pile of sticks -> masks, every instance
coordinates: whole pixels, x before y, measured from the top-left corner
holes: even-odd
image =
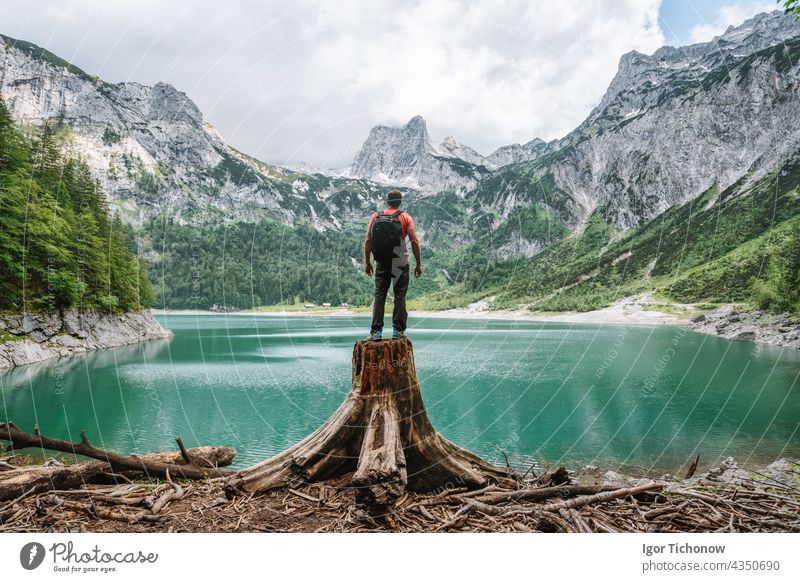
[[[523,489],[516,491],[489,491],[467,492],[437,499],[424,500],[408,505],[397,519],[398,523],[406,523],[409,531],[464,531],[512,532],[516,531],[567,532],[749,532],[800,531],[800,491],[772,483],[764,491],[763,484],[743,483],[736,486],[703,478],[695,481],[689,486],[653,482],[633,487],[610,488],[604,491],[584,494],[581,486],[571,485],[558,487]]]
[[[89,531],[284,532],[362,532],[391,530],[411,532],[800,532],[800,491],[779,483],[749,482],[734,485],[702,476],[689,483],[652,481],[629,487],[526,483],[516,490],[492,487],[474,491],[453,488],[434,495],[407,492],[397,501],[390,515],[374,516],[358,507],[354,488],[347,481],[312,484],[228,499],[221,479],[178,483],[174,479],[135,482],[112,485],[87,484],[77,489],[47,491],[24,496],[0,505],[0,532],[42,531],[51,532]]]
[[[223,447],[201,447],[188,449],[176,438],[179,450],[128,457],[93,447],[84,436],[79,444],[44,438],[37,429],[31,436],[10,424],[0,424],[0,437],[20,447],[24,445],[79,453],[97,460],[68,464],[51,459],[39,466],[18,466],[19,456],[0,460],[0,532],[127,532],[146,531],[225,532],[232,531],[307,532],[365,532],[370,531],[453,532],[800,532],[800,491],[794,479],[783,481],[763,475],[756,479],[739,479],[735,484],[718,479],[719,471],[688,479],[631,480],[631,485],[575,484],[569,472],[561,466],[537,476],[527,473],[500,484],[479,489],[447,488],[435,495],[405,491],[385,514],[379,515],[362,507],[352,473],[333,480],[287,487],[241,496],[228,496],[227,479],[233,472],[220,468],[231,463],[236,451]]]

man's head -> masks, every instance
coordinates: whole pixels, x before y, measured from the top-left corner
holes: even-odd
[[[397,208],[401,205],[402,199],[402,193],[398,190],[392,190],[387,193],[387,203],[389,207],[393,208]]]

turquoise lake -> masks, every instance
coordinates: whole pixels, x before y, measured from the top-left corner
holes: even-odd
[[[673,473],[697,452],[704,467],[731,455],[743,466],[756,466],[783,456],[800,457],[800,351],[719,339],[669,326],[632,326],[411,317],[409,335],[414,347],[423,396],[433,425],[452,441],[502,465],[504,452],[513,464],[525,470],[532,463],[562,463],[574,469],[589,463],[606,468],[644,468]],[[169,315],[157,317],[176,337],[22,367],[0,374],[0,417],[30,431],[36,423],[45,435],[76,440],[82,428],[95,445],[133,454],[175,448],[174,436],[181,436],[187,446],[210,444],[232,446],[239,452],[233,467],[243,467],[277,453],[317,428],[338,406],[350,387],[352,343],[367,336],[368,317],[300,317],[228,315]]]

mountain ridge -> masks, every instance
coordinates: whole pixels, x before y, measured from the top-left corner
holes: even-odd
[[[600,102],[583,123],[561,139],[545,143],[541,139],[501,147],[486,157],[450,138],[434,146],[423,119],[417,115],[402,127],[375,126],[346,175],[308,174],[265,164],[228,146],[187,95],[162,82],[150,87],[134,83],[108,84],[35,45],[3,36],[3,61],[0,91],[17,121],[62,119],[72,130],[73,149],[84,158],[127,221],[138,223],[167,208],[179,220],[239,219],[253,221],[263,214],[289,225],[307,221],[323,231],[364,215],[390,185],[411,188],[424,197],[448,189],[497,207],[503,220],[515,205],[530,205],[552,193],[541,192],[540,185],[546,182],[572,199],[555,208],[557,219],[570,229],[581,228],[593,210],[600,206],[617,229],[626,230],[703,191],[714,179],[726,186],[742,176],[770,148],[761,130],[759,146],[736,151],[719,141],[711,150],[716,175],[690,164],[689,176],[675,176],[672,169],[684,163],[658,142],[652,113],[663,122],[663,113],[673,94],[699,82],[697,65],[688,74],[684,69],[697,59],[719,64],[732,54],[756,49],[800,33],[800,25],[778,11],[759,15],[708,42],[684,47],[662,47],[649,56],[633,51],[620,57],[620,69]],[[681,112],[671,111],[671,123],[664,124],[680,145]],[[693,143],[683,148],[700,158],[703,127],[697,127]],[[754,115],[748,127],[764,127],[763,120]],[[795,114],[793,107],[786,107],[784,118]],[[734,168],[725,159],[742,159]],[[764,172],[773,158],[755,170]],[[638,141],[635,151],[626,144]]]
[[[263,163],[229,146],[188,96],[167,83],[159,82],[152,86],[131,82],[112,84],[92,76],[41,47],[0,35],[0,94],[16,122],[26,125],[38,125],[45,121],[61,125],[65,149],[84,159],[125,220],[136,224],[165,212],[181,221],[232,219],[256,220],[263,214],[288,225],[312,221],[323,229],[337,225],[337,197],[360,197],[364,203],[383,190],[381,186],[362,181],[302,174]],[[305,193],[303,204],[297,204],[298,192]]]
[[[192,240],[227,241],[225,228],[212,234],[204,225],[239,224],[236,240],[243,244],[259,229],[266,228],[270,238],[260,250],[268,255],[285,249],[280,241],[292,236],[292,248],[299,253],[304,242],[317,247],[329,236],[330,278],[342,277],[342,300],[352,303],[368,301],[369,291],[358,277],[364,222],[389,188],[400,185],[410,194],[406,208],[416,217],[431,275],[414,292],[434,293],[485,270],[491,280],[501,280],[515,260],[534,261],[565,240],[584,237],[586,232],[611,232],[616,238],[637,231],[672,209],[682,207],[714,187],[723,192],[736,184],[739,197],[793,157],[800,143],[795,121],[800,118],[800,24],[778,12],[758,15],[717,38],[714,43],[659,49],[649,56],[631,51],[620,59],[620,69],[600,102],[579,126],[560,139],[502,146],[486,157],[452,137],[434,145],[423,118],[416,116],[401,127],[375,126],[355,159],[349,177],[299,172],[266,164],[228,145],[187,96],[164,82],[152,86],[105,83],[34,45],[1,37],[0,93],[18,118],[59,124],[66,144],[85,158],[126,220],[142,228],[148,253],[163,267],[172,260],[186,260],[185,250],[153,243],[161,235],[156,219],[180,229],[181,245]],[[171,301],[185,301],[191,271],[172,265],[177,278],[169,280]],[[208,301],[229,305],[218,295],[216,275],[210,272]],[[284,295],[268,290],[256,295],[269,301],[283,300]],[[320,300],[320,286],[307,282],[311,300]],[[299,295],[304,277],[293,277],[291,292]],[[203,253],[217,253],[216,244],[203,244]],[[246,302],[247,288],[236,293],[238,303]],[[237,264],[237,282],[247,266]]]
[[[800,35],[800,24],[792,17],[776,11],[759,14],[708,42],[679,47],[663,46],[648,56],[634,50],[621,56],[619,69],[597,106],[578,127],[563,137],[546,143],[536,139],[522,146],[503,146],[482,160],[469,148],[464,160],[472,169],[479,164],[490,170],[475,183],[476,173],[456,174],[442,164],[426,132],[415,139],[426,138],[425,148],[410,156],[407,142],[398,139],[406,126],[392,129],[381,125],[381,135],[371,133],[355,160],[353,175],[389,183],[411,184],[426,192],[453,188],[461,193],[472,192],[506,217],[514,205],[541,203],[540,184],[551,181],[554,192],[565,192],[571,199],[558,208],[560,221],[571,229],[581,228],[595,208],[602,208],[607,219],[619,230],[626,230],[646,222],[676,204],[681,204],[705,191],[716,180],[725,188],[750,172],[755,180],[792,151],[798,135],[776,151],[774,127],[788,127],[800,112],[786,96],[795,91],[800,75],[791,62],[782,70],[767,57],[753,74],[752,63],[741,65],[741,61],[788,44]],[[766,96],[776,101],[768,112],[760,105]],[[391,131],[397,131],[389,141],[380,139]],[[454,156],[457,148],[447,148]]]
[[[784,40],[738,58],[721,60],[713,70],[699,66],[673,69],[647,64],[631,73],[623,65],[601,101],[583,123],[551,147],[537,160],[519,165],[519,172],[540,178],[552,175],[556,186],[571,193],[580,208],[576,215],[566,217],[568,224],[583,224],[596,208],[602,208],[607,219],[619,230],[626,230],[649,220],[676,204],[680,204],[702,193],[716,180],[725,188],[750,172],[755,180],[793,152],[799,135],[772,129],[791,127],[800,114],[796,100],[790,99],[800,81],[796,59],[779,57],[784,49],[796,55],[800,23],[777,11],[748,20],[745,30],[781,29]],[[760,59],[755,68],[749,59]],[[622,62],[633,58],[629,52]]]
[[[478,182],[494,170],[511,163],[534,160],[546,150],[548,144],[537,137],[524,144],[512,144],[499,147],[486,157],[472,148],[459,142],[454,136],[447,136],[440,144],[435,144],[428,134],[426,122],[422,116],[416,115],[405,124],[397,127],[384,125],[374,126],[356,155],[349,171],[350,176],[392,185],[405,185],[419,190],[424,194],[433,194],[439,191],[451,189],[463,192],[475,188]]]

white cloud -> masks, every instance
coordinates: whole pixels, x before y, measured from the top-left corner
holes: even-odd
[[[778,8],[777,4],[768,0],[745,0],[721,6],[718,11],[714,22],[698,24],[692,27],[689,33],[689,39],[691,43],[699,43],[708,42],[725,32],[730,25],[737,26],[754,15],[761,12],[770,12]]]
[[[334,2],[210,2],[105,1],[64,3],[33,16],[25,3],[4,4],[2,33],[41,44],[76,64],[111,81],[170,82],[195,100],[205,115],[234,146],[268,161],[298,162],[335,167],[348,163],[375,123],[401,124],[417,113],[425,116],[434,139],[451,134],[484,154],[503,144],[561,137],[583,120],[601,97],[615,73],[621,55],[633,49],[650,54],[665,42],[658,26],[659,0],[543,0],[535,3],[525,0],[345,0]]]

